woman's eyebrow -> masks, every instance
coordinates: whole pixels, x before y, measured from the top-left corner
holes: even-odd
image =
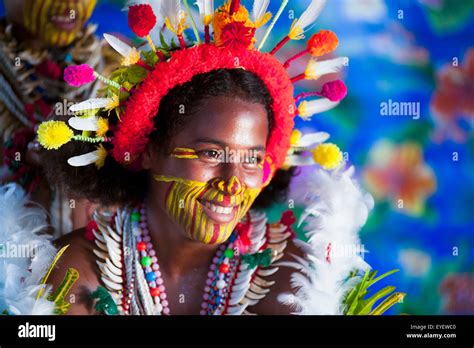
[[[223,148],[228,147],[232,147],[228,144],[222,141],[216,139],[208,138],[201,138],[195,140],[194,143],[199,143],[214,144],[219,146]],[[262,145],[258,145],[256,146],[252,147],[248,150],[262,151],[266,151],[266,147]]]

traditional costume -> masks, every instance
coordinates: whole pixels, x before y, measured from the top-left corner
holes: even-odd
[[[131,6],[129,10],[129,24],[134,33],[148,41],[148,50],[142,45],[140,50],[111,35],[105,35],[106,41],[123,56],[122,66],[108,77],[98,74],[93,67],[85,64],[65,69],[65,79],[73,86],[83,86],[98,79],[106,84],[99,97],[73,105],[70,110],[77,115],[66,121],[46,121],[38,128],[38,139],[45,149],[59,149],[71,140],[97,144],[95,151],[71,157],[67,163],[77,167],[92,165],[102,168],[106,155],[132,170],[137,169],[140,154],[145,150],[161,100],[170,90],[191,80],[194,76],[220,69],[245,69],[257,75],[265,84],[272,98],[275,124],[268,140],[265,159],[262,163],[264,185],[268,185],[276,171],[294,166],[305,166],[305,174],[295,179],[291,195],[306,207],[299,223],[305,222],[308,241],[294,240],[307,256],[303,258],[295,256],[293,262],[281,260],[289,239],[295,236],[291,226],[297,221],[292,211],[285,212],[279,222],[269,223],[265,214],[250,207],[257,194],[248,189],[235,177],[227,181],[216,179],[209,183],[191,182],[183,178],[155,175],[155,180],[172,184],[166,202],[170,214],[192,231],[195,238],[207,243],[220,245],[210,267],[203,295],[201,315],[253,314],[250,308],[266,297],[274,283],[266,279],[283,267],[295,267],[292,282],[295,294],[279,294],[280,303],[293,307],[294,314],[380,314],[404,297],[403,293],[393,293],[376,307],[375,301],[393,292],[393,287],[367,299],[367,288],[379,279],[363,259],[363,250],[346,249],[361,246],[358,231],[364,224],[373,205],[371,196],[362,192],[353,178],[353,167],[345,169],[342,153],[336,145],[324,142],[330,137],[327,133],[302,134],[294,129],[294,117],[306,119],[335,107],[346,95],[346,87],[341,80],[327,82],[321,89],[294,96],[294,84],[301,80],[316,80],[324,75],[339,71],[347,61],[346,57],[323,60],[318,58],[335,50],[338,41],[334,32],[322,30],[312,36],[303,52],[281,64],[274,55],[289,41],[305,39],[304,34],[317,18],[325,4],[324,0],[312,0],[307,9],[293,23],[287,36],[269,53],[261,50],[288,2],[284,1],[275,16],[267,11],[269,0],[255,0],[252,14],[237,0],[233,0],[214,10],[213,1],[197,0],[204,29],[203,39],[191,18],[196,42],[186,42],[183,33],[187,26],[187,16],[179,1],[170,1],[146,3]],[[97,298],[96,308],[108,314],[172,314],[159,266],[159,257],[153,248],[146,220],[146,209],[144,204],[126,206],[114,212],[98,211],[94,217],[93,233],[98,267],[103,285],[93,295]],[[193,192],[220,198],[219,193],[226,192],[243,206],[238,223],[233,230],[220,229],[200,215],[200,224],[181,211],[173,211],[174,197],[193,200]],[[177,36],[178,44],[162,41],[158,48],[150,36],[150,30],[161,23]],[[287,69],[293,61],[306,55],[310,56],[306,71],[294,77],[289,76]],[[194,149],[178,149],[173,150],[173,156],[185,160],[196,160]],[[48,296],[39,298],[58,302],[65,309],[64,297]],[[254,33],[268,23],[263,38],[258,43]],[[72,269],[64,283],[68,287],[76,275]]]

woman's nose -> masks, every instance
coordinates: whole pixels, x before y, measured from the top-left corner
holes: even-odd
[[[229,195],[235,195],[239,194],[243,191],[244,187],[244,186],[241,181],[237,176],[233,176],[228,179],[217,179],[211,182],[211,187],[212,187],[221,191]]]

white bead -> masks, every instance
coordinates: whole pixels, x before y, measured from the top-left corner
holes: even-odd
[[[139,236],[143,233],[142,232],[140,227],[136,227],[132,229],[132,231],[135,237],[138,236]]]
[[[226,282],[225,281],[221,279],[222,280],[217,281],[216,285],[218,289],[222,289],[223,288],[226,286]]]
[[[155,306],[155,310],[157,315],[158,314],[162,312],[163,307],[160,303],[156,303]]]

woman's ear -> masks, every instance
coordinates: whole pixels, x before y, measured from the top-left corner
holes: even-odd
[[[152,166],[153,161],[152,158],[152,152],[150,144],[149,144],[146,149],[142,154],[141,156],[141,160],[142,168],[146,170],[150,170]]]

